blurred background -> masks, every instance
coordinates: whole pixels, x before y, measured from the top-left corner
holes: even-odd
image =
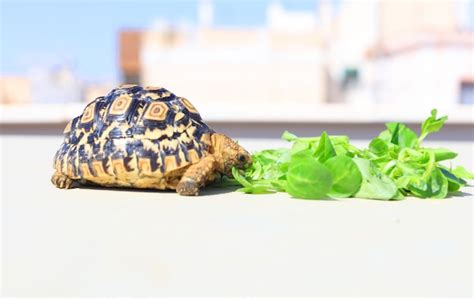
[[[438,137],[473,140],[474,68],[474,1],[460,0],[435,1],[421,0],[408,1],[304,0],[231,0],[91,1],[3,1],[1,5],[1,29],[0,120],[4,134],[37,133],[60,134],[65,123],[81,112],[85,104],[122,83],[162,86],[179,95],[189,98],[211,125],[236,137],[278,138],[284,128],[305,135],[319,135],[322,128],[334,134],[347,134],[356,138],[367,138],[381,130],[385,121],[402,121],[415,125],[428,116],[431,109],[436,108],[451,118],[445,134]]]

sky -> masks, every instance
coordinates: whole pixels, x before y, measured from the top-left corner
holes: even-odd
[[[119,77],[117,51],[118,33],[120,29],[131,28],[145,28],[150,26],[158,19],[164,19],[171,23],[183,23],[196,24],[198,0],[128,0],[100,1],[86,0],[55,1],[51,0],[0,0],[0,70],[2,75],[25,75],[34,66],[52,66],[66,63],[72,66],[82,80],[88,81],[116,81]],[[218,26],[259,26],[265,24],[265,8],[273,0],[214,0],[214,23]],[[279,0],[286,9],[295,10],[306,10],[316,9],[318,0]]]

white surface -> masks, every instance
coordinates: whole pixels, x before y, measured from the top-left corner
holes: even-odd
[[[415,106],[408,108],[395,104],[315,104],[305,103],[297,105],[290,100],[274,102],[263,102],[258,99],[252,102],[252,109],[246,104],[230,102],[210,103],[205,101],[193,100],[202,117],[209,122],[260,122],[265,123],[272,122],[311,123],[367,123],[392,121],[422,123],[430,114],[432,107]],[[74,117],[80,115],[87,103],[78,103],[76,104],[40,104],[18,105],[0,105],[0,124],[59,123],[65,123]],[[474,105],[457,105],[442,107],[440,104],[438,116],[449,115],[449,124],[474,124]]]
[[[298,296],[470,296],[472,275],[472,211],[473,187],[465,188],[463,196],[439,200],[409,199],[397,202],[354,199],[334,201],[311,201],[291,199],[284,194],[254,196],[218,189],[209,189],[197,198],[180,197],[171,192],[150,192],[91,189],[57,190],[50,184],[51,160],[60,142],[58,137],[2,137],[2,203],[3,295],[14,296],[143,296],[163,295],[244,296]],[[436,144],[461,152],[457,162],[464,165],[473,165],[473,143]],[[241,140],[241,144],[251,149],[278,146],[283,142]]]

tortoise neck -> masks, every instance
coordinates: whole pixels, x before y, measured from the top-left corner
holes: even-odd
[[[217,133],[213,133],[211,136],[211,153],[215,158],[220,170],[224,170],[224,161],[223,152],[225,149],[225,142],[226,136],[222,134]]]

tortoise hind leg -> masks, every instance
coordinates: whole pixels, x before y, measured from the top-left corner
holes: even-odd
[[[198,195],[199,189],[205,185],[206,183],[211,181],[215,178],[214,174],[216,170],[217,166],[216,159],[212,156],[207,156],[196,164],[189,167],[184,174],[180,181],[176,187],[176,191],[181,195]]]
[[[58,188],[63,189],[70,189],[72,186],[72,184],[74,181],[66,175],[61,173],[55,172],[51,178],[51,182]]]

